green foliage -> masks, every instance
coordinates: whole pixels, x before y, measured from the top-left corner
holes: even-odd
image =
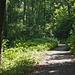
[[[71,7],[70,8],[72,9],[70,13],[70,22],[72,25],[71,31],[70,32],[71,36],[68,38],[66,42],[67,46],[69,49],[71,53],[75,54],[75,12],[74,14],[75,10],[75,4],[74,0],[71,1],[71,0],[70,1]]]
[[[5,49],[2,53],[3,56],[2,59],[3,57],[2,62],[2,66],[0,66],[0,75],[21,75],[25,74],[33,69],[34,65],[35,64],[40,61],[45,51],[49,50],[57,46],[58,44],[57,40],[56,39],[48,38],[36,38],[26,41],[17,40],[16,42],[17,46],[16,44],[15,48],[3,48]]]
[[[9,44],[6,44],[10,41],[9,40],[3,39],[2,41],[2,45],[4,49],[8,47],[6,46]]]
[[[68,15],[67,10],[67,6],[63,5],[65,6],[60,6],[60,8],[55,10],[54,15],[54,22],[55,20],[54,25],[55,25],[54,29],[54,33],[55,37],[56,37],[60,40],[62,40],[63,38],[63,40],[67,39],[70,34],[70,31],[72,27],[72,24],[70,15]]]
[[[57,39],[53,38],[55,39],[49,38],[32,38],[32,39],[25,42],[22,40],[18,40],[14,42],[16,43],[15,47],[29,47],[34,46],[43,45],[47,43],[51,43],[52,45],[56,44],[57,46]]]
[[[39,0],[35,1],[36,0],[31,1],[33,0],[25,1],[27,0],[7,0],[6,5],[6,13],[5,18],[4,33],[4,37],[2,38],[7,39],[9,40],[9,44],[8,45],[12,47],[13,46],[15,46],[15,42],[14,41],[23,39],[24,40],[28,40],[32,38],[47,37],[53,37],[53,36],[58,38],[59,39],[66,39],[68,37],[73,24],[74,24],[75,16],[75,4],[74,0],[68,0],[70,1],[64,0],[58,0],[58,2],[54,0],[41,0],[43,1]]]
[[[75,35],[71,35],[67,40],[66,42],[67,46],[71,52],[71,53],[75,54]]]

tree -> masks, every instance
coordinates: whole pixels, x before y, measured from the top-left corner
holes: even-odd
[[[74,0],[57,0],[59,1],[55,0],[7,0],[6,9],[6,20],[4,28],[4,37],[2,38],[9,40],[8,44],[8,48],[9,47],[15,46],[15,43],[13,43],[17,40],[21,40],[21,39],[26,41],[26,40],[37,37],[52,37],[54,36],[58,38],[59,37],[60,39],[60,35],[56,33],[58,33],[61,32],[60,34],[65,37],[63,38],[67,38],[69,34],[73,24],[74,26],[75,24],[75,4]],[[61,33],[63,32],[64,30],[64,33]],[[61,34],[66,34],[64,35]]]
[[[2,40],[2,36],[3,26],[4,14],[5,10],[6,0],[0,0],[0,65],[1,63],[1,52]]]

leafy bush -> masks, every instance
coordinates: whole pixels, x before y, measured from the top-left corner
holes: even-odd
[[[3,39],[2,44],[2,45],[4,49],[7,48],[7,47],[9,40]]]
[[[66,42],[67,46],[71,52],[71,53],[75,54],[75,35],[71,35],[67,40]]]
[[[19,41],[21,40],[17,41],[17,46],[13,48],[8,48],[10,49],[4,48],[6,49],[2,52],[3,56],[2,62],[3,61],[1,68],[0,66],[0,75],[22,75],[27,74],[25,73],[33,69],[34,64],[35,64],[41,60],[42,56],[44,53],[44,51],[50,50],[51,49],[58,45],[57,40],[53,39],[45,38],[35,38],[37,39],[32,39],[25,42],[26,41]]]

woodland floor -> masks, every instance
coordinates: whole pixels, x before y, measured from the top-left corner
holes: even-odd
[[[60,45],[51,51],[47,51],[47,52],[41,62],[38,63],[34,71],[27,75],[75,75],[75,55],[72,55],[68,50],[67,52],[66,45],[62,44]]]

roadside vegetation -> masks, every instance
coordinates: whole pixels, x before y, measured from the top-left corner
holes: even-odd
[[[33,68],[35,65],[36,64],[40,61],[44,54],[47,50],[50,50],[55,47],[58,46],[58,43],[56,39],[48,38],[34,38],[36,39],[32,39],[27,41],[21,41],[23,40],[19,41],[21,40],[18,41],[17,39],[16,44],[14,48],[9,48],[5,47],[6,42],[5,44],[4,42],[4,49],[2,53],[2,66],[0,66],[0,75],[21,75],[25,74],[30,71],[34,69]]]
[[[69,50],[72,54],[75,54],[75,35],[73,34],[67,39],[66,43]]]

